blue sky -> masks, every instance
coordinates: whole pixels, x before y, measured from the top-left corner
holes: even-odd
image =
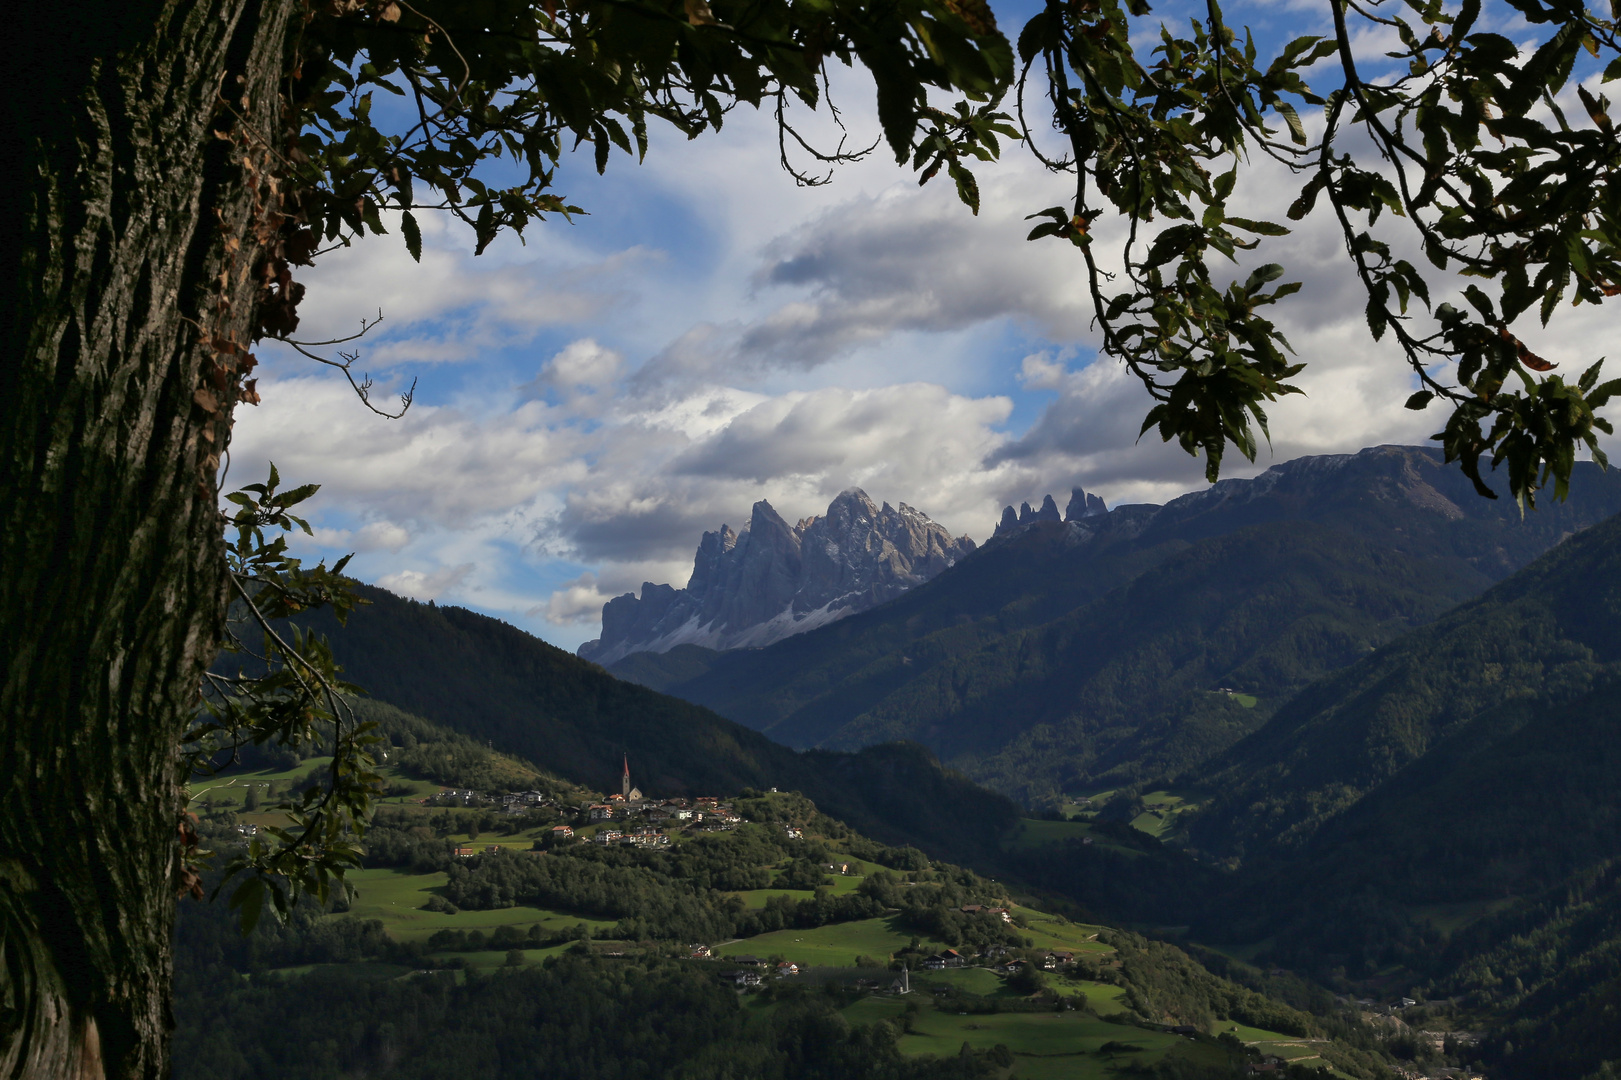
[[[1003,505],[1083,486],[1114,503],[1164,500],[1202,485],[1202,463],[1135,433],[1147,403],[1113,363],[1096,361],[1079,264],[1061,243],[1027,244],[1025,215],[1066,200],[1067,178],[1048,175],[1016,145],[999,165],[979,170],[985,209],[973,218],[942,181],[923,186],[881,154],[841,170],[827,187],[800,189],[777,167],[774,131],[766,118],[740,110],[721,133],[692,142],[657,131],[645,165],[617,153],[601,178],[585,156],[564,166],[558,190],[591,214],[532,226],[525,245],[507,237],[475,260],[468,232],[449,219],[424,222],[424,260],[413,264],[397,237],[374,238],[327,256],[309,273],[301,338],[337,337],[382,310],[385,322],[358,345],[380,396],[418,380],[416,404],[402,420],[384,421],[362,410],[343,382],[290,353],[266,347],[262,406],[238,411],[228,486],[260,479],[272,458],[289,481],[323,484],[311,507],[317,535],[299,546],[310,557],[356,552],[353,573],[401,593],[484,610],[570,650],[595,635],[602,602],[645,581],[685,584],[701,531],[746,522],[753,501],[766,497],[790,521],[821,512],[838,491],[859,485],[878,501],[908,502],[960,534],[984,540]],[[1409,389],[1400,358],[1370,341],[1332,223],[1315,218],[1271,247],[1267,260],[1284,262],[1307,287],[1280,319],[1308,368],[1306,393],[1273,409],[1273,449],[1252,466],[1233,460],[1227,475],[1246,475],[1301,454],[1347,452],[1382,442],[1422,442],[1440,420],[1401,409]],[[1264,48],[1286,34],[1321,32],[1321,3],[1229,6],[1228,19],[1257,26]],[[1581,356],[1608,331],[1600,314],[1584,308],[1568,319],[1543,354]],[[870,86],[859,73],[836,72],[834,85],[849,125],[875,135]],[[1244,214],[1273,217],[1290,178],[1255,167]],[[1016,33],[1032,4],[996,6],[1003,29]],[[1358,50],[1379,65],[1379,42]],[[1168,19],[1190,5],[1157,8]]]

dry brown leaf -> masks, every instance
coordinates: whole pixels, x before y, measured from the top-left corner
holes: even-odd
[[[685,0],[685,11],[690,25],[697,26],[717,26],[721,23],[714,15],[706,0]]]

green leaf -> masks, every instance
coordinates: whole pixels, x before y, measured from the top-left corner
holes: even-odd
[[[241,932],[245,935],[251,933],[257,925],[262,914],[265,896],[265,882],[257,876],[250,876],[240,883],[233,892],[227,906],[238,911]]]
[[[1270,222],[1230,216],[1226,220],[1235,227],[1261,235],[1274,236],[1288,235],[1290,230],[1286,227]]]
[[[1280,278],[1286,272],[1281,264],[1271,263],[1259,267],[1252,272],[1246,280],[1243,286],[1244,293],[1252,293],[1258,290],[1262,285]]]
[[[1047,47],[1050,22],[1047,12],[1042,10],[1027,21],[1018,38],[1017,46],[1020,62],[1028,64]]]
[[[415,262],[420,263],[422,246],[421,236],[418,224],[412,213],[408,209],[402,213],[401,223],[402,231],[408,251]]]
[[[1434,392],[1427,390],[1422,390],[1410,396],[1405,403],[1404,407],[1410,410],[1419,411],[1423,410],[1434,397]]]
[[[1372,335],[1376,341],[1381,340],[1388,324],[1388,316],[1383,305],[1376,299],[1370,298],[1367,304],[1365,314]]]
[[[1292,141],[1299,145],[1303,146],[1307,144],[1307,136],[1302,122],[1294,107],[1287,102],[1280,101],[1276,103],[1275,108],[1284,118],[1289,128]]]

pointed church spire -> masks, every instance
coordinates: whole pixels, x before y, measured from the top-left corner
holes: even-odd
[[[624,759],[624,768],[622,778],[622,789],[621,794],[628,802],[631,794],[631,786],[630,775],[628,767],[628,754]]]

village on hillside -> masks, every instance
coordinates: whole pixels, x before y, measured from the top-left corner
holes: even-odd
[[[570,821],[549,828],[553,843],[583,840],[598,844],[637,847],[669,846],[673,829],[694,832],[720,832],[733,830],[744,820],[736,810],[716,796],[658,799],[646,797],[631,781],[628,758],[624,762],[620,791],[599,802],[570,803],[538,790],[489,793],[468,789],[446,788],[420,801],[429,806],[480,808],[500,808],[502,813],[515,816],[545,810]],[[472,845],[459,845],[453,853],[459,857],[471,857],[476,853]],[[800,838],[800,829],[788,827],[785,834],[792,839]],[[582,830],[586,826],[600,826],[586,835]],[[498,846],[486,846],[485,852],[499,851]]]
[[[365,837],[366,864],[350,873],[344,902],[323,918],[376,929],[382,955],[370,962],[398,978],[437,977],[456,970],[516,971],[550,962],[564,953],[633,965],[672,960],[690,964],[740,994],[749,1015],[765,1015],[777,1002],[812,994],[833,1002],[850,1023],[893,1023],[904,1054],[956,1054],[967,1041],[978,1052],[998,1052],[1030,1080],[1101,1080],[1130,1065],[1175,1059],[1213,1063],[1235,1061],[1252,1074],[1316,1073],[1330,1058],[1331,1040],[1252,1002],[1253,1013],[1215,1000],[1192,1010],[1157,1002],[1157,982],[1182,979],[1164,964],[1173,951],[1123,933],[1022,905],[1003,886],[914,849],[888,847],[821,813],[797,792],[744,788],[734,794],[652,797],[634,783],[627,757],[609,795],[531,773],[505,791],[411,778],[390,769],[384,780],[391,785]],[[278,824],[271,800],[305,780],[269,771],[224,778],[199,790],[202,826],[236,834]]]

